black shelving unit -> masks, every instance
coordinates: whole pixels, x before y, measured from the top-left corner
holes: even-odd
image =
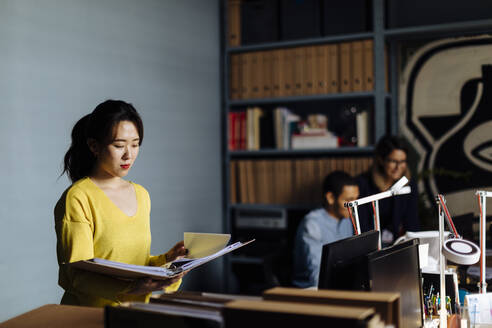
[[[331,149],[289,150],[263,149],[256,151],[229,151],[227,142],[228,130],[227,118],[229,110],[249,106],[317,102],[331,102],[367,100],[373,103],[373,132],[372,139],[376,140],[386,133],[386,100],[392,97],[385,89],[383,18],[384,10],[382,0],[375,0],[372,9],[373,24],[372,31],[312,38],[258,44],[233,47],[229,47],[223,37],[222,62],[222,74],[223,78],[222,99],[223,178],[224,214],[224,231],[231,233],[231,213],[233,209],[248,208],[260,209],[265,208],[284,208],[288,210],[307,211],[311,209],[316,205],[268,204],[231,204],[229,200],[230,185],[229,176],[229,167],[231,159],[288,158],[292,159],[306,157],[351,156],[371,155],[374,146],[362,147],[343,147]],[[365,92],[338,93],[272,98],[250,99],[233,100],[229,99],[229,78],[230,56],[239,53],[264,50],[287,48],[349,41],[367,39],[373,39],[374,69],[374,90]],[[231,292],[230,285],[231,263],[253,263],[258,264],[260,258],[250,258],[240,255],[232,255],[225,259],[225,290]],[[222,1],[223,36],[228,35],[227,30],[227,1]]]
[[[372,30],[367,32],[334,35],[296,40],[272,42],[234,47],[228,47],[225,39],[227,23],[227,1],[222,1],[223,25],[222,70],[223,82],[222,95],[223,185],[224,232],[231,232],[231,210],[238,209],[285,208],[289,210],[310,210],[310,205],[274,204],[231,204],[229,200],[229,165],[231,160],[242,159],[281,158],[288,158],[293,159],[305,157],[350,156],[362,156],[372,154],[374,147],[343,147],[334,149],[286,150],[263,149],[256,151],[229,151],[227,142],[228,130],[227,119],[229,110],[249,106],[300,103],[304,103],[320,101],[328,103],[332,102],[366,100],[371,101],[373,105],[373,111],[372,115],[373,127],[372,139],[376,141],[386,133],[398,134],[398,72],[399,44],[408,40],[429,39],[457,36],[473,35],[492,32],[492,19],[483,19],[455,22],[449,22],[433,25],[419,25],[408,27],[388,28],[388,20],[385,16],[392,13],[388,9],[389,1],[399,0],[372,0],[371,12]],[[374,69],[374,90],[367,92],[359,92],[273,98],[229,100],[229,72],[230,56],[237,53],[323,44],[349,41],[362,39],[373,39]],[[231,271],[231,263],[258,264],[260,259],[241,256],[232,256],[225,261],[225,291],[231,291],[228,284]],[[386,81],[385,62],[385,46],[388,50],[389,81]],[[385,90],[388,82],[390,91]]]

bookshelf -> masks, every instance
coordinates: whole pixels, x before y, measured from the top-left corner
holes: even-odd
[[[237,8],[239,1],[224,0],[222,4],[224,36],[222,53],[223,99],[223,122],[224,158],[223,162],[224,182],[224,231],[234,233],[233,219],[235,211],[240,210],[285,209],[288,214],[288,223],[291,227],[282,243],[289,248],[298,223],[307,212],[319,204],[321,182],[324,175],[336,169],[350,170],[353,174],[361,173],[370,166],[374,141],[386,133],[386,106],[391,94],[387,91],[385,74],[384,43],[382,20],[376,19],[383,14],[382,1],[374,5],[367,14],[372,22],[368,30],[355,31],[351,33],[327,35],[242,45],[239,40],[229,42],[230,32],[228,26],[238,29],[238,23],[230,21],[232,5]],[[373,60],[372,85],[367,88],[357,88],[341,91],[342,87],[326,92],[286,92],[252,97],[251,93],[246,93],[243,97],[231,94],[231,84],[237,71],[232,61],[243,62],[238,57],[245,54],[267,54],[277,51],[281,56],[285,52],[311,48],[315,50],[324,47],[338,47],[339,55],[342,45],[361,44],[366,40],[370,41],[371,55]],[[361,148],[354,145],[320,149],[316,148],[295,149],[279,147],[275,144],[250,150],[241,147],[234,149],[230,146],[230,130],[229,113],[242,111],[252,106],[260,107],[264,112],[271,113],[278,107],[295,108],[295,114],[302,116],[305,109],[307,114],[316,113],[327,114],[329,120],[336,120],[337,116],[333,112],[341,112],[352,106],[362,107],[369,113],[371,125],[370,142]],[[225,260],[226,291],[234,292],[233,265],[242,265],[241,270],[249,270],[245,267],[266,266],[261,255],[236,254]],[[267,185],[267,193],[260,191]],[[365,164],[355,166],[359,161]],[[252,291],[239,290],[247,293]]]
[[[230,0],[223,0],[222,5],[223,18],[222,67],[223,84],[222,91],[223,188],[224,202],[224,231],[234,233],[233,218],[236,209],[287,209],[290,228],[287,238],[293,239],[293,231],[304,214],[317,205],[317,201],[309,202],[306,198],[313,197],[320,186],[314,186],[311,190],[303,189],[306,194],[300,197],[298,193],[284,198],[267,197],[264,203],[264,194],[252,199],[242,198],[237,195],[241,190],[241,179],[230,171],[237,171],[239,165],[247,166],[257,162],[259,166],[274,167],[268,171],[277,173],[285,169],[279,162],[292,164],[290,170],[294,172],[309,171],[313,162],[318,173],[314,179],[319,181],[324,174],[335,169],[349,170],[354,175],[369,167],[375,141],[387,133],[398,134],[398,70],[399,46],[410,40],[490,33],[492,29],[492,19],[472,18],[455,22],[452,17],[438,20],[439,24],[429,25],[424,21],[419,23],[419,13],[417,9],[407,14],[416,17],[415,24],[407,26],[398,26],[395,22],[396,13],[394,4],[399,2],[392,0],[372,0],[366,9],[369,23],[367,30],[299,38],[291,40],[277,40],[243,45],[236,39],[236,44],[230,45],[228,41],[230,35],[229,26]],[[372,40],[373,70],[373,86],[370,90],[311,94],[272,95],[231,99],[231,57],[247,53],[260,52],[347,43],[359,40]],[[229,146],[229,113],[244,110],[249,107],[260,107],[268,113],[281,106],[296,108],[296,114],[302,113],[304,108],[308,108],[307,113],[318,111],[321,107],[326,112],[337,112],[344,103],[368,106],[370,115],[368,120],[372,122],[369,144],[362,147],[351,146],[323,149],[278,149],[274,147],[261,148],[253,150],[239,149],[231,150]],[[260,256],[251,256],[241,254],[225,259],[225,291],[235,292],[232,265],[240,263],[244,267],[265,265]],[[281,189],[297,188],[298,175],[295,174],[286,180],[293,180],[292,184],[280,185]],[[432,0],[438,5],[448,5],[442,0]],[[252,172],[262,172],[252,165],[248,170]],[[296,164],[304,161],[307,166],[298,168]],[[261,180],[265,180],[268,174],[261,173]],[[321,169],[323,162],[333,163]],[[357,166],[350,164],[355,162],[366,164]],[[284,251],[292,251],[288,243]],[[330,1],[319,1],[326,6]],[[258,191],[258,186],[252,186],[253,190]],[[440,11],[435,11],[434,15],[441,15]],[[236,7],[240,1],[233,1]],[[417,0],[424,5],[425,1]],[[235,179],[235,185],[230,183]],[[473,0],[478,3],[483,1]]]

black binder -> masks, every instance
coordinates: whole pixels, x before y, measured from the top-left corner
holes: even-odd
[[[322,9],[323,35],[346,34],[351,33],[359,33],[372,30],[372,8],[370,0],[345,0],[341,1],[323,0]]]
[[[321,36],[320,11],[320,0],[281,0],[280,4],[281,20],[281,39],[286,40],[304,38],[312,38]]]
[[[243,0],[241,4],[241,39],[242,45],[253,44],[268,42],[279,41],[278,12],[278,0]]]

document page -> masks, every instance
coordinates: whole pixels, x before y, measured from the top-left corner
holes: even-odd
[[[224,248],[228,243],[231,237],[231,234],[207,233],[184,232],[184,245],[188,252],[187,259],[196,259],[205,257],[213,254]]]

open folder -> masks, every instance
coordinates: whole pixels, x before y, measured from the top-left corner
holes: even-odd
[[[246,242],[239,242],[229,245],[218,251],[210,255],[204,257],[191,259],[185,258],[176,260],[167,264],[163,267],[135,265],[118,262],[97,258],[69,263],[66,265],[79,269],[112,276],[125,279],[149,278],[156,279],[164,279],[171,278],[181,273],[195,268],[212,260],[242,247],[254,241],[254,239]]]

